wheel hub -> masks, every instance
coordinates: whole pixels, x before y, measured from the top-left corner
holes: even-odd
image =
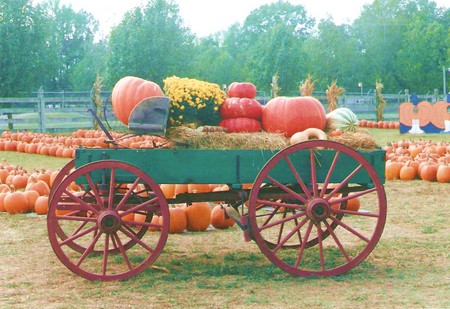
[[[315,222],[319,222],[323,221],[329,216],[330,212],[330,207],[327,201],[321,198],[315,198],[310,201],[307,205],[307,210],[306,208],[307,215],[311,220]]]
[[[115,233],[116,232],[120,229],[121,225],[121,221],[120,217],[118,213],[113,211],[106,211],[102,213],[98,216],[97,222],[99,227],[102,232],[109,234]]]

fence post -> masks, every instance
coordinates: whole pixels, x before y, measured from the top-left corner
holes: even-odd
[[[38,113],[39,119],[38,128],[41,133],[43,133],[46,131],[45,122],[45,108],[44,91],[42,86],[41,86],[38,91]]]

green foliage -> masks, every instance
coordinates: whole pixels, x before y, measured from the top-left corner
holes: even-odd
[[[442,90],[442,67],[450,65],[450,9],[438,8],[432,0],[376,0],[362,7],[361,15],[350,24],[337,25],[331,17],[315,23],[303,6],[281,0],[261,6],[250,13],[242,24],[236,23],[221,32],[202,38],[197,38],[184,25],[175,0],[149,0],[125,13],[122,20],[104,40],[97,40],[97,21],[85,11],[76,12],[58,0],[46,0],[37,4],[31,0],[0,0],[0,96],[15,96],[22,92],[36,91],[41,85],[46,90],[90,90],[98,74],[104,77],[105,90],[110,90],[122,76],[132,75],[151,80],[161,85],[164,79],[174,75],[208,81],[220,85],[227,85],[235,81],[249,81],[255,84],[260,92],[269,97],[272,76],[277,72],[282,95],[298,95],[298,84],[308,72],[317,78],[316,91],[324,91],[333,80],[337,80],[348,92],[359,91],[357,84],[373,85],[382,78],[385,93],[396,93],[404,89],[419,93],[433,93],[434,89]],[[375,88],[367,86],[367,91]]]
[[[26,0],[0,0],[0,7],[0,96],[14,96],[19,94],[19,92],[32,89],[36,90],[39,86],[41,81],[43,70],[45,73],[45,61],[41,61],[47,58],[47,47],[45,44],[45,21],[43,17],[43,12],[35,8]]]
[[[183,76],[192,71],[193,41],[194,37],[189,30],[183,27],[178,7],[173,0],[151,0],[144,6],[136,8],[126,13],[122,21],[111,33],[109,44],[110,51],[107,63],[107,82],[112,85],[123,76],[132,75],[151,80],[161,85],[164,78],[175,74]]]

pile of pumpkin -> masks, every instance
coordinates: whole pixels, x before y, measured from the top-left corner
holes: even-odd
[[[25,131],[21,132],[18,131],[12,132],[8,130],[2,132],[0,140],[0,151],[15,151],[30,154],[37,154],[65,158],[73,158],[75,154],[75,150],[80,147],[91,148],[108,148],[113,147],[113,143],[107,143],[108,138],[104,132],[100,130],[94,130],[80,129],[75,131],[70,135],[55,135]],[[165,139],[161,137],[151,135],[129,136],[122,138],[123,134],[116,132],[109,132],[120,147],[131,148],[154,148],[169,147],[170,143]]]
[[[224,209],[227,205],[219,202],[215,203],[207,202],[194,202],[189,204],[185,203],[181,204],[170,204],[169,207],[170,222],[169,227],[169,233],[181,233],[187,231],[197,232],[206,230],[211,226],[217,229],[227,229],[235,225],[235,221],[227,216]],[[176,197],[176,195],[186,193],[203,193],[229,190],[228,185],[208,184],[161,184],[160,186],[166,198],[170,199]],[[155,216],[152,219],[152,223],[161,224],[162,218]],[[136,214],[134,219],[138,221],[145,219]],[[155,231],[158,229],[150,227],[149,231]]]
[[[397,142],[392,142],[389,146],[383,147],[386,152],[386,160],[385,173],[386,179],[391,180],[397,179],[404,180],[409,180],[420,179],[426,181],[436,181],[442,183],[450,183],[450,142],[437,142],[421,140],[419,141],[406,141],[402,140]]]
[[[24,169],[14,165],[10,165],[5,161],[0,167],[0,212],[7,212],[11,214],[35,212],[38,214],[47,214],[48,206],[48,196],[50,192],[50,188],[58,172],[53,172],[49,170],[34,171],[33,173],[29,173]]]
[[[46,215],[48,211],[48,206],[50,189],[59,171],[42,170],[29,173],[21,167],[15,165],[11,165],[6,161],[0,167],[0,212],[6,212],[10,214],[21,214],[34,212],[39,215]],[[186,231],[203,231],[208,229],[210,225],[217,229],[226,229],[235,225],[235,221],[225,215],[224,209],[224,205],[220,203],[214,204],[207,202],[198,202],[189,204],[170,205],[170,224],[169,233],[180,233]],[[187,192],[206,192],[224,190],[228,190],[228,186],[224,185],[176,184],[178,185],[161,184],[161,188],[166,198],[171,198],[179,194]],[[146,218],[138,214],[130,214],[133,218],[127,217],[126,220],[135,221],[143,220]],[[154,215],[152,223],[159,223],[160,217]],[[148,228],[154,232],[155,228]]]
[[[363,120],[359,120],[359,127],[370,128],[389,129],[399,129],[400,125],[401,124],[397,121],[374,121],[362,119]]]

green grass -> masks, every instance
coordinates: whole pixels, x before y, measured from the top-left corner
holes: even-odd
[[[397,130],[387,129],[383,129],[363,128],[366,130],[370,132],[370,133],[381,147],[389,145],[391,142],[404,140],[407,141],[425,140],[436,141],[450,141],[450,134],[402,134]]]

